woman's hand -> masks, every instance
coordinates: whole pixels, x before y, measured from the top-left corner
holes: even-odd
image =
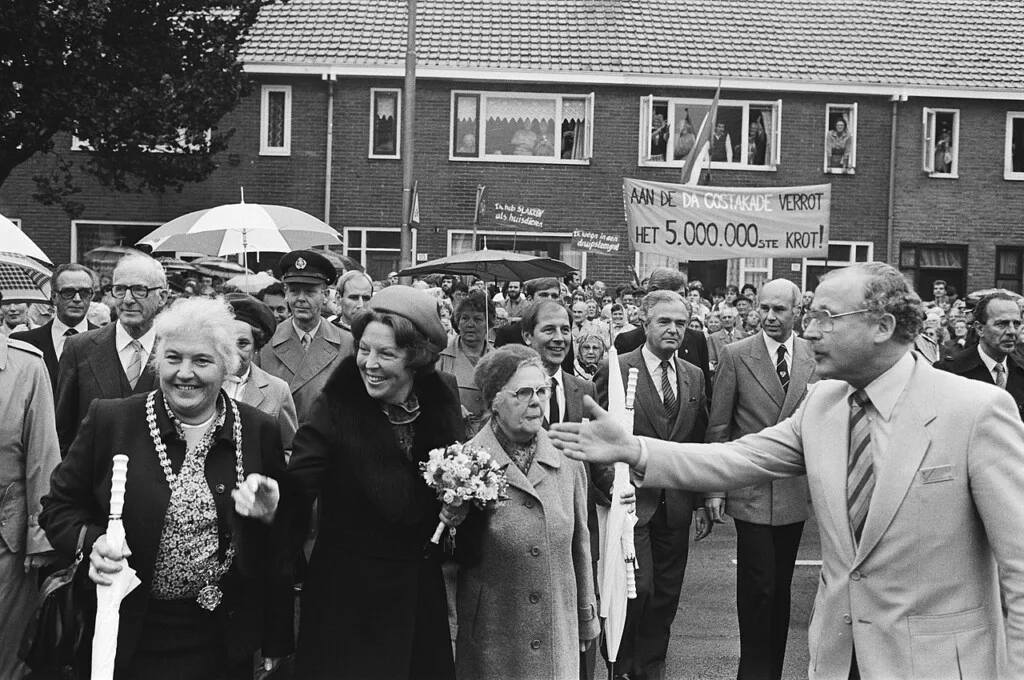
[[[444,504],[439,515],[440,521],[450,527],[457,527],[463,522],[470,509],[470,503],[464,501],[460,506],[453,506]]]
[[[130,549],[125,545],[122,551],[118,551],[109,545],[106,534],[102,534],[93,544],[90,554],[89,578],[98,585],[111,585],[113,582],[109,575],[119,573],[123,568],[123,560],[131,555]]]
[[[253,473],[248,476],[232,493],[232,497],[235,503],[235,510],[240,516],[259,520],[268,524],[273,522],[280,499],[280,489],[276,480],[265,476]]]

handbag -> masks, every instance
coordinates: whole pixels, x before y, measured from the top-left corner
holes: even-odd
[[[18,656],[35,673],[64,680],[74,680],[78,678],[79,652],[88,624],[88,608],[84,600],[83,585],[76,576],[83,559],[83,546],[87,529],[83,524],[78,537],[75,559],[71,565],[55,572],[46,578],[40,590],[37,609],[24,634]]]

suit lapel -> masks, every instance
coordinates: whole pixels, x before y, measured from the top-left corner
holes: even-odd
[[[291,387],[293,391],[299,388],[314,378],[337,357],[340,343],[340,333],[337,328],[326,322],[322,322],[308,350],[303,354],[299,341],[295,340],[299,353],[305,355],[291,383]]]
[[[104,398],[122,398],[130,395],[131,391],[116,349],[116,321],[105,327],[103,331],[96,334],[91,340],[98,346],[88,354],[88,362],[94,374],[94,378],[100,389],[100,395]]]
[[[509,485],[539,500],[539,495],[531,482],[527,477],[511,459],[497,440],[489,424],[480,431],[475,443],[490,453],[493,459],[506,472],[506,479]],[[538,445],[538,455],[541,449]]]
[[[266,391],[269,384],[263,372],[259,367],[252,365],[250,369],[250,376],[243,388],[241,398],[242,402],[257,408],[264,400],[266,396]]]
[[[806,342],[798,338],[794,338],[794,346],[791,369],[790,386],[783,403],[779,419],[781,421],[793,413],[806,392],[806,386],[812,378],[815,370],[815,363]]]
[[[928,388],[928,382],[918,363],[915,368],[907,388],[897,403],[890,440],[886,451],[882,453],[882,465],[875,468],[876,481],[855,562],[855,566],[869,554],[889,526],[903,501],[912,483],[931,442],[927,427],[936,417],[935,408],[929,405],[929,399],[934,395]]]
[[[823,488],[823,494],[838,540],[844,552],[845,561],[853,561],[856,549],[849,518],[847,495],[847,468],[850,412],[845,397],[846,391],[842,390],[837,400],[814,418],[817,427],[820,431],[822,440],[820,446],[816,442],[813,450],[820,473],[818,477]]]
[[[649,431],[657,433],[660,438],[667,438],[668,430],[666,419],[661,417],[664,413],[664,407],[657,398],[657,392],[642,356],[641,350],[637,349],[627,355],[625,365],[622,370],[624,385],[628,384],[628,368],[638,368],[638,379],[634,407],[634,420],[639,413],[648,423]]]
[[[763,339],[759,338],[750,343],[750,351],[740,357],[754,376],[757,383],[778,407],[782,407],[787,395],[783,389],[778,375],[775,370],[775,366],[769,355]]]
[[[538,434],[537,447],[534,462],[529,471],[528,480],[537,495],[536,490],[544,481],[548,475],[548,468],[556,469],[560,467],[561,463],[560,455],[551,443],[546,432],[542,431]]]
[[[582,422],[582,395],[578,385],[574,379],[567,373],[562,369],[562,383],[565,389],[565,412],[563,422]]]
[[[293,378],[288,381],[294,392],[294,377],[298,372],[305,357],[302,347],[294,331],[292,323],[287,320],[279,325],[271,341],[274,353],[281,362],[291,373]]]

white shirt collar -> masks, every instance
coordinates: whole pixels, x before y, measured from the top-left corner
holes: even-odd
[[[997,362],[984,351],[979,343],[977,346],[977,350],[984,364],[995,381],[995,367],[998,363],[1003,366],[1004,371],[1008,369],[1007,365],[1006,358],[1001,362]]]
[[[297,338],[301,339],[305,332],[296,325],[294,318],[290,319]],[[317,333],[323,320],[322,317],[318,322],[316,327],[312,330],[308,332],[311,340],[315,339]]]
[[[786,351],[787,363],[792,361],[794,344],[794,334],[791,332],[785,342],[781,343],[772,338],[763,331],[761,333],[769,355],[773,362],[777,361],[777,355],[779,346],[786,346]]]
[[[659,368],[663,361],[651,351],[645,343],[642,347],[641,354],[650,375],[660,377]],[[675,372],[675,362],[669,359],[670,376],[674,376]]]
[[[895,364],[864,388],[873,406],[883,420],[888,421],[892,415],[898,401],[909,383],[915,364],[912,352],[908,351]],[[847,394],[847,398],[857,390],[850,385]]]
[[[553,375],[549,376],[551,378],[555,381],[560,389],[564,394],[564,389],[563,372],[560,366]]]
[[[65,333],[69,328],[73,328],[79,333],[85,333],[88,329],[88,322],[85,317],[75,327],[70,327],[64,324],[55,314],[51,328],[51,338],[56,348],[58,338],[63,338]]]
[[[127,331],[120,322],[116,322],[115,348],[119,354],[135,340]],[[155,330],[152,326],[145,334],[138,338],[139,342],[142,344],[144,355],[151,355],[155,342]]]

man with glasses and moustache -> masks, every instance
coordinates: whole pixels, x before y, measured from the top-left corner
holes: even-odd
[[[680,444],[637,437],[627,432],[595,404],[588,403],[589,424],[560,424],[551,431],[552,441],[570,457],[594,463],[628,462],[636,484],[658,488],[729,489],[806,474],[821,536],[821,577],[809,627],[810,680],[858,678],[1024,677],[1024,536],[1018,519],[1024,514],[1024,427],[1012,397],[1003,389],[934,369],[910,350],[922,324],[922,302],[898,269],[876,261],[842,268],[824,275],[802,324],[815,358],[818,378],[793,416],[778,424],[728,443]],[[1006,615],[1001,611],[1000,592],[1006,597]]]
[[[120,260],[114,270],[111,291],[117,310],[117,321],[102,328],[71,336],[65,340],[58,368],[56,395],[57,430],[62,458],[73,441],[92,401],[98,398],[122,398],[154,389],[155,379],[149,361],[155,342],[153,319],[167,301],[168,293],[166,276],[160,263],[146,254],[128,254]]]
[[[56,388],[58,372],[58,364],[68,337],[99,328],[87,321],[86,316],[97,289],[98,279],[94,272],[81,264],[69,263],[56,267],[51,278],[52,300],[55,310],[54,318],[44,325],[31,330],[14,333],[11,337],[25,341],[42,351],[52,388]]]

